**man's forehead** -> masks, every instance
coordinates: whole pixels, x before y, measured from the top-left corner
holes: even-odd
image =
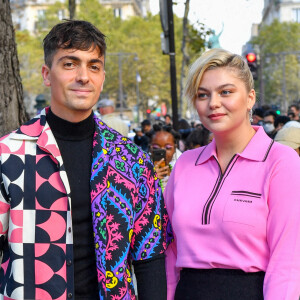
[[[92,47],[87,50],[73,49],[75,48],[70,49],[66,49],[60,48],[56,51],[55,57],[58,59],[65,56],[68,57],[74,57],[92,59],[99,59],[100,61],[104,61],[104,55],[101,55],[101,53],[98,47]]]

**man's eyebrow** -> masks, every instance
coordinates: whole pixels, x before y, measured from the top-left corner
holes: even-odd
[[[81,60],[77,57],[75,56],[65,55],[67,56],[63,56],[58,59],[58,62],[63,61],[61,60],[67,59],[75,61],[79,61]]]
[[[58,62],[63,61],[61,60],[67,59],[72,60],[78,62],[82,60],[76,56],[68,55],[65,56],[63,56],[58,59]],[[87,62],[90,63],[100,63],[101,65],[105,65],[104,64],[102,60],[97,58],[98,59],[92,59]]]
[[[104,62],[100,59],[92,59],[88,62],[91,63],[101,63],[99,64],[104,65]]]

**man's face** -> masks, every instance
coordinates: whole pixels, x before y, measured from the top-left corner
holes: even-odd
[[[264,117],[264,122],[266,123],[270,123],[274,124],[274,120],[275,122],[274,117],[273,115],[269,115]]]
[[[78,122],[83,120],[89,116],[92,110],[92,107],[96,104],[102,90],[105,77],[104,62],[104,57],[100,56],[98,48],[92,49],[92,48],[87,51],[68,49],[59,49],[54,56],[51,68],[45,65],[42,68],[42,73],[45,85],[51,87],[51,108],[54,114],[62,118],[71,122]]]

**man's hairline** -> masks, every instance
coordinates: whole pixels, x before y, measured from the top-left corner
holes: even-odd
[[[44,63],[50,70],[53,64],[53,61],[54,57],[60,49],[65,50],[70,50],[79,51],[77,50],[84,51],[88,51],[94,46],[92,46],[87,50],[83,50],[76,48],[68,48],[56,47],[55,51],[51,54],[51,65],[48,65],[46,60],[44,56]],[[104,54],[100,53],[102,52],[99,46],[94,43],[92,44],[95,45],[94,49],[97,49],[98,47],[98,51],[100,55],[99,58],[103,57],[103,67],[105,67],[105,60],[106,56],[105,52]],[[44,53],[45,55],[45,51],[44,49]]]

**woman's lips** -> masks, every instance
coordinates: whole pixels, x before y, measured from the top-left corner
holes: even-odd
[[[208,115],[208,118],[212,120],[217,120],[223,117],[224,116],[226,115],[222,113],[215,113],[217,114],[212,114]]]

